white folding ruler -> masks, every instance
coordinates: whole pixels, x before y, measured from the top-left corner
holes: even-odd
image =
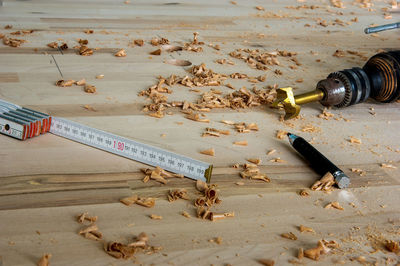
[[[55,117],[10,103],[0,99],[0,133],[22,140],[34,137],[47,132],[96,148],[124,157],[150,165],[154,166],[158,166],[166,170],[183,175],[190,178],[209,182],[212,174],[212,165],[149,145],[137,142],[120,136],[96,129],[66,119]]]

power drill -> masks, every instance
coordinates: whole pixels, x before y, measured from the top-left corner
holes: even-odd
[[[400,94],[400,50],[395,51],[378,53],[369,59],[363,68],[356,67],[331,73],[326,79],[319,81],[314,91],[294,96],[291,88],[281,88],[277,90],[277,100],[271,105],[275,107],[283,107],[286,113],[284,119],[290,119],[296,117],[300,111],[300,105],[311,102],[318,101],[325,106],[333,106],[339,108],[345,107],[366,101],[370,97],[379,102],[386,103],[392,102],[398,99]]]

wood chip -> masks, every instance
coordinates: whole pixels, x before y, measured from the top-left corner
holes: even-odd
[[[83,45],[83,47],[82,45],[79,49],[79,54],[82,56],[89,56],[93,55],[93,49],[89,48],[88,47]]]
[[[104,74],[99,74],[101,75],[98,75],[94,78],[99,79],[103,79],[104,78]]]
[[[395,253],[399,253],[400,249],[399,244],[400,243],[395,241],[389,240],[387,242],[386,240],[385,246],[388,251]]]
[[[325,254],[331,251],[330,250],[330,249],[326,247],[322,241],[318,241],[318,246],[314,248],[310,249],[304,251],[304,256],[313,260],[319,260],[320,256],[320,255]]]
[[[93,223],[97,221],[98,217],[96,216],[89,216],[88,212],[86,212],[81,214],[77,217],[77,221],[82,224],[86,221],[90,222],[88,223]]]
[[[298,193],[301,195],[299,196],[306,197],[310,196],[309,192],[306,190],[302,190]]]
[[[276,138],[281,139],[285,139],[287,137],[287,133],[289,132],[282,130],[278,130],[276,134]]]
[[[297,236],[291,232],[287,233],[285,233],[281,234],[281,237],[286,238],[292,240],[297,240]]]
[[[27,42],[26,40],[13,38],[9,38],[4,36],[3,39],[3,44],[6,45],[10,46],[11,47],[18,47],[22,45],[22,44]]]
[[[96,87],[93,85],[85,84],[84,91],[87,93],[95,93],[96,91]]]
[[[396,169],[397,169],[397,167],[391,164],[381,163],[381,167],[383,168]]]
[[[49,266],[49,264],[50,266],[49,261],[52,256],[51,254],[44,254],[39,261],[38,260],[37,266]]]
[[[143,46],[144,44],[144,40],[140,39],[136,39],[135,41],[134,39],[134,44],[138,46]]]
[[[275,261],[270,259],[260,259],[256,261],[262,265],[267,266],[273,266],[275,265]]]
[[[114,56],[119,57],[126,57],[127,55],[126,51],[124,50],[126,49],[120,49],[119,51],[114,54]]]
[[[352,143],[358,144],[362,144],[361,140],[352,136],[350,136],[349,142]]]
[[[56,82],[56,86],[63,87],[68,87],[72,86],[75,82],[75,80],[59,80]]]
[[[135,204],[149,208],[154,207],[155,203],[155,198],[149,198],[139,197],[136,195],[134,195],[132,196],[120,199],[120,202],[128,206]]]
[[[159,220],[163,219],[163,217],[159,215],[153,214],[152,215],[151,213],[150,218],[154,220]]]
[[[52,43],[48,43],[47,46],[51,48],[56,49],[58,48],[58,43],[56,42],[50,42]]]
[[[263,161],[261,159],[257,158],[250,158],[246,160],[254,164],[258,165]]]
[[[187,194],[187,190],[185,189],[179,189],[177,190],[170,190],[168,194],[168,200],[169,202],[176,201],[178,199],[180,199],[189,200],[189,196]]]
[[[154,55],[161,55],[162,50],[160,49],[156,49],[158,50],[155,50],[149,53],[149,54]]]
[[[335,201],[330,203],[323,208],[328,209],[332,208],[340,210],[344,210],[344,208],[338,203],[340,202]]]
[[[245,183],[241,181],[234,183],[239,186],[241,186],[245,185]]]
[[[242,140],[244,141],[236,141],[232,144],[236,145],[243,146],[248,146],[248,144],[247,140]]]
[[[184,211],[182,212],[182,216],[183,216],[187,218],[191,218],[191,216],[188,212]]]
[[[261,6],[257,6],[255,7],[257,10],[264,11],[265,11],[265,8]]]
[[[301,225],[300,224],[299,229],[301,233],[306,232],[315,233],[315,232],[311,227],[307,227],[303,225]]]
[[[365,176],[367,172],[361,169],[357,168],[351,168],[350,170],[354,173],[356,173],[360,175],[361,176]]]
[[[210,149],[200,151],[201,154],[210,155],[208,156],[213,156],[215,155],[215,151],[214,148],[210,148]]]
[[[81,86],[85,85],[86,84],[86,80],[85,79],[81,79],[81,80],[75,82],[76,85]]]
[[[297,256],[298,259],[300,260],[304,258],[304,252],[303,248],[299,248]]]
[[[276,151],[276,149],[272,149],[270,150],[265,154],[270,155],[271,155],[275,153]]]

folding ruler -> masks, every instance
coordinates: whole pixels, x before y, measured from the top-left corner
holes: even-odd
[[[154,166],[158,166],[166,170],[183,175],[192,179],[205,181],[209,182],[211,177],[213,165],[209,164],[162,149],[125,138],[120,136],[96,129],[65,119],[57,117],[52,117],[47,114],[18,106],[0,99],[0,133],[13,137],[20,140],[25,140],[48,132],[89,146],[93,147],[124,157],[150,165]]]

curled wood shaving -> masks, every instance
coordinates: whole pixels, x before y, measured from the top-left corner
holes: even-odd
[[[335,201],[336,202],[332,202],[325,206],[325,207],[323,208],[328,209],[332,208],[340,210],[344,210],[344,209],[340,204],[339,202]]]
[[[185,189],[181,189],[177,190],[170,190],[168,196],[168,201],[171,202],[176,200],[179,199],[189,200],[189,196],[187,194],[187,190]]]
[[[81,80],[75,82],[76,85],[81,86],[85,85],[86,84],[86,80],[85,79],[81,79]]]
[[[362,144],[361,140],[352,136],[350,136],[349,142],[352,143],[358,144]]]
[[[161,39],[155,38],[151,39],[150,43],[154,46],[162,45],[166,45],[171,43],[170,42],[168,39],[161,37]]]
[[[145,179],[147,179],[142,181],[146,182],[149,181],[151,179],[159,182],[163,184],[165,184],[169,181],[166,180],[166,178],[170,178],[174,177],[183,178],[183,175],[179,174],[176,174],[168,172],[161,168],[157,166],[155,169],[141,169],[142,171],[146,176]]]
[[[213,156],[215,155],[215,151],[214,148],[210,148],[210,149],[200,151],[200,153],[206,155]]]
[[[206,132],[204,132],[202,136],[204,137],[205,136],[213,136],[218,137],[221,135],[219,134],[226,135],[230,135],[230,134],[229,130],[220,130],[213,128],[206,128]]]
[[[312,190],[317,191],[319,190],[324,191],[331,191],[333,190],[333,186],[335,183],[335,181],[333,175],[329,172],[327,172],[322,178],[314,183],[311,187]]]
[[[303,226],[305,225],[301,225],[300,224],[299,229],[301,233],[306,232],[314,233],[316,232],[312,229],[314,228]]]
[[[56,86],[63,87],[68,87],[72,86],[75,82],[75,80],[59,80],[56,82]]]
[[[88,46],[82,45],[84,46],[80,46],[79,50],[79,54],[82,56],[91,56],[93,53],[93,49],[86,47]]]
[[[50,265],[49,262],[50,258],[51,260],[52,255],[50,254],[44,254],[40,259],[37,264],[37,266],[48,266]]]
[[[387,250],[394,253],[398,253],[400,251],[399,242],[393,241],[392,240],[388,240],[387,242],[386,240],[385,246]]]
[[[218,214],[218,213],[211,212],[210,215],[210,219],[211,221],[215,221],[227,218],[228,217],[233,217],[235,216],[233,212],[229,213],[222,213]]]
[[[126,51],[124,50],[126,49],[121,49],[115,53],[114,56],[119,57],[126,57],[127,55]]]
[[[81,214],[77,217],[77,221],[82,224],[86,221],[90,222],[88,223],[93,223],[97,221],[98,217],[96,216],[89,216],[88,212],[86,212]]]
[[[127,244],[125,244],[118,242],[110,242],[107,244],[105,244],[104,249],[107,254],[118,259],[128,259],[132,258],[134,254],[140,251],[145,252],[143,253],[149,254],[153,253],[159,250],[160,248],[153,247],[148,245],[148,238],[147,234],[143,233],[139,234],[134,240],[135,241]]]
[[[186,115],[185,118],[198,122],[210,123],[209,122],[211,121],[208,119],[204,118],[200,118],[200,114],[194,113],[190,113]]]
[[[278,130],[276,134],[276,138],[281,139],[285,139],[287,137],[287,133],[289,132],[282,130]]]
[[[98,231],[98,228],[96,224],[93,224],[89,226],[84,228],[79,231],[79,235],[83,235],[85,238],[97,241],[101,240],[103,236],[101,232]]]
[[[81,45],[87,45],[89,43],[87,39],[78,39],[78,43]]]
[[[95,93],[96,91],[96,87],[93,85],[85,84],[84,91],[87,93]]]
[[[5,36],[3,38],[3,44],[6,45],[10,46],[11,47],[17,47],[22,46],[20,45],[27,42],[27,41],[22,39],[10,38],[9,38]]]
[[[159,215],[151,214],[150,217],[151,219],[156,220],[161,220],[163,217]]]
[[[276,149],[272,149],[270,150],[265,154],[270,155],[271,155],[275,153],[276,151]]]
[[[51,48],[57,49],[58,47],[58,43],[56,42],[50,42],[52,43],[48,43],[47,46]]]
[[[297,236],[291,232],[287,233],[285,233],[281,234],[281,237],[286,238],[292,240],[297,240]]]
[[[304,256],[313,260],[319,260],[321,254],[327,254],[331,249],[325,246],[323,241],[321,239],[318,243],[317,247],[310,249],[304,251]]]

